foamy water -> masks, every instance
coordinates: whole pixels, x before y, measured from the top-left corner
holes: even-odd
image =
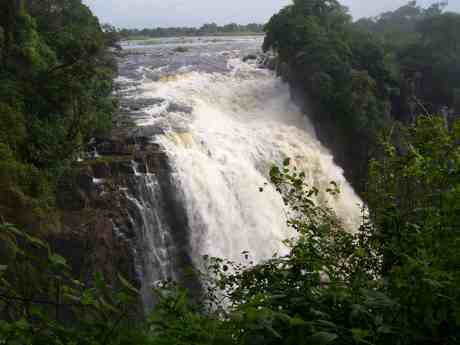
[[[254,64],[243,63],[241,57],[227,52],[233,50],[223,46],[219,49],[214,47],[207,52],[199,51],[200,55],[207,53],[216,68],[200,68],[195,59],[198,53],[193,51],[189,60],[182,57],[184,63],[171,71],[176,62],[169,60],[163,62],[165,67],[153,66],[163,74],[157,78],[142,78],[133,97],[162,99],[159,103],[143,110],[147,114],[138,120],[138,126],[158,126],[166,132],[151,138],[163,147],[168,156],[172,168],[171,177],[178,193],[175,197],[181,201],[187,214],[191,257],[196,265],[201,265],[203,254],[241,261],[242,252],[248,251],[252,259],[257,262],[270,258],[277,252],[285,253],[286,249],[282,242],[296,235],[286,224],[288,213],[281,198],[269,181],[269,170],[274,165],[281,165],[286,158],[291,158],[296,167],[306,173],[306,182],[322,191],[317,200],[332,207],[350,230],[357,228],[361,218],[361,201],[344,177],[342,169],[334,163],[332,155],[319,143],[308,119],[291,100],[288,86],[268,70],[259,68]],[[342,193],[337,198],[325,192],[331,181],[338,182]]]

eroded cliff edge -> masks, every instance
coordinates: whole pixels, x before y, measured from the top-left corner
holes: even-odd
[[[75,163],[73,169],[61,178],[58,188],[57,204],[61,217],[61,231],[51,234],[50,241],[55,249],[67,258],[76,275],[85,281],[90,281],[93,274],[97,272],[104,274],[108,281],[115,283],[117,275],[121,274],[141,290],[144,306],[153,302],[149,292],[156,281],[174,279],[197,291],[199,288],[197,280],[189,277],[187,272],[192,263],[190,256],[186,216],[181,204],[177,198],[177,192],[171,180],[171,173],[166,154],[153,142],[155,135],[163,135],[154,128],[137,128],[131,120],[131,113],[138,108],[138,100],[121,105],[119,112],[114,119],[115,125],[110,137],[94,139],[87,149],[86,157]]]
[[[361,194],[365,191],[365,183],[368,171],[368,162],[372,154],[369,143],[370,139],[364,136],[351,139],[346,137],[340,126],[336,123],[335,116],[323,110],[319,103],[314,96],[305,89],[304,82],[296,71],[296,67],[280,61],[279,58],[273,55],[267,55],[262,60],[265,67],[272,70],[289,85],[291,94],[291,99],[311,121],[319,141],[327,148],[331,151],[335,161],[344,171],[344,175],[358,193]]]

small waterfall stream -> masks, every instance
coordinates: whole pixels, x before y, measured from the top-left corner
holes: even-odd
[[[156,176],[152,174],[138,174],[137,179],[136,192],[134,196],[128,194],[128,198],[131,202],[133,209],[132,213],[137,215],[136,219],[131,220],[137,227],[138,246],[136,256],[137,260],[136,267],[139,275],[145,279],[147,276],[152,284],[157,280],[177,279],[175,267],[175,254],[176,248],[174,244],[168,224],[161,214],[162,208],[161,192],[159,183]],[[152,304],[151,297],[149,297],[150,284],[144,284],[141,291],[144,301],[144,305],[148,306]]]
[[[190,50],[182,55],[171,53],[178,42],[168,42],[157,47],[138,48],[147,53],[143,57],[125,61],[122,67],[123,80],[132,99],[156,100],[142,109],[142,114],[135,119],[139,127],[161,129],[160,134],[152,135],[152,141],[160,145],[168,157],[168,172],[162,176],[148,175],[139,177],[139,191],[132,201],[140,216],[142,262],[145,286],[158,279],[177,278],[178,267],[189,261],[198,268],[202,263],[202,255],[218,256],[241,262],[242,252],[249,251],[251,259],[257,262],[270,258],[276,252],[286,252],[282,241],[295,235],[286,224],[286,212],[281,197],[269,183],[269,169],[274,164],[281,164],[288,156],[298,168],[305,172],[308,182],[323,191],[334,181],[341,186],[341,194],[336,198],[324,192],[317,197],[319,202],[327,202],[351,228],[359,223],[361,215],[360,200],[344,177],[342,169],[335,165],[332,155],[318,141],[309,121],[291,101],[288,87],[269,70],[258,68],[256,64],[242,62],[242,54],[258,50],[259,38],[214,42],[201,40],[183,44]],[[137,75],[135,88],[127,80]],[[151,67],[150,62],[159,57],[156,65]],[[268,185],[262,193],[259,188]]]

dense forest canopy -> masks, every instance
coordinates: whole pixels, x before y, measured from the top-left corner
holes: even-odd
[[[107,53],[107,41],[97,19],[80,0],[7,0],[0,4],[0,120],[0,210],[3,220],[29,227],[46,226],[52,219],[52,207],[54,203],[54,188],[59,177],[68,164],[72,161],[91,137],[108,131],[111,125],[111,113],[115,106],[111,98],[112,80],[116,66]]]
[[[112,28],[106,27],[106,35],[89,9],[78,0],[9,0],[0,4],[0,218],[0,344],[124,344],[315,345],[388,345],[454,345],[460,343],[460,124],[460,14],[445,12],[443,2],[424,9],[413,2],[378,17],[353,22],[345,8],[336,0],[297,0],[273,16],[265,27],[264,49],[278,53],[280,73],[311,106],[313,122],[343,146],[342,155],[351,157],[367,177],[362,193],[368,206],[359,229],[351,234],[330,208],[313,201],[319,191],[306,183],[306,175],[292,167],[289,159],[270,170],[271,181],[291,210],[288,223],[298,234],[297,240],[286,241],[290,254],[246,267],[218,258],[205,258],[209,268],[198,273],[203,284],[203,299],[191,300],[187,291],[173,282],[164,282],[155,289],[157,307],[143,320],[135,315],[139,291],[119,275],[119,288],[112,287],[99,273],[89,283],[76,280],[64,258],[58,255],[39,237],[41,228],[49,228],[56,181],[90,138],[108,132],[114,105],[111,96],[114,67],[107,49],[114,40]],[[332,181],[327,193],[340,194],[340,188]],[[23,230],[7,223],[17,223]]]
[[[356,186],[361,186],[375,142],[376,134],[393,119],[408,123],[413,122],[416,114],[441,113],[450,119],[459,113],[460,63],[458,51],[460,24],[460,14],[443,12],[446,3],[436,3],[425,10],[413,1],[393,12],[387,12],[375,18],[363,19],[354,23],[344,7],[337,1],[296,1],[273,16],[266,26],[265,50],[272,49],[279,54],[281,64],[294,71],[288,79],[309,103],[314,122],[330,135],[326,139],[335,150],[336,158],[349,172],[349,176]],[[347,161],[353,161],[352,167],[347,166]]]
[[[146,28],[144,29],[121,29],[117,30],[119,34],[122,38],[151,37],[151,38],[166,37],[197,36],[201,36],[225,34],[248,34],[263,33],[263,25],[261,24],[252,23],[245,25],[241,25],[234,23],[232,23],[220,26],[215,23],[203,24],[200,28],[188,27],[151,28],[153,29]]]

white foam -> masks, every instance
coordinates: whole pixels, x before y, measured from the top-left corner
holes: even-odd
[[[180,123],[187,133],[187,144],[172,135],[166,135],[157,139],[165,147],[173,167],[173,180],[178,185],[190,221],[193,256],[197,265],[204,254],[239,260],[243,251],[249,251],[255,261],[267,259],[277,251],[285,251],[282,241],[295,235],[286,225],[286,213],[281,196],[269,185],[262,194],[258,189],[269,182],[268,173],[272,164],[281,164],[285,158],[290,157],[299,169],[305,172],[307,181],[324,192],[332,180],[341,186],[342,193],[338,198],[323,192],[318,197],[319,202],[326,202],[334,208],[340,218],[352,228],[359,224],[361,201],[344,178],[342,169],[334,164],[333,157],[318,141],[310,123],[290,99],[288,86],[273,76],[271,72],[260,69],[236,59],[230,59],[227,67],[232,71],[228,74],[191,72],[161,81],[144,83],[141,88],[144,97],[159,97],[193,107],[193,114],[168,113],[168,121],[173,124]]]

